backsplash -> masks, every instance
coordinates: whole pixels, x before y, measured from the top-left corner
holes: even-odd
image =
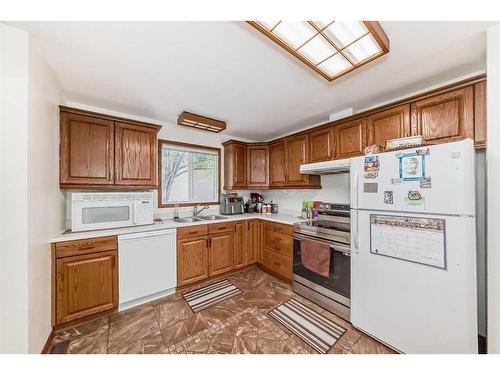
[[[251,192],[257,192],[264,196],[265,203],[272,201],[279,204],[279,212],[286,213],[300,214],[303,200],[312,200],[328,202],[350,204],[349,173],[341,174],[325,175],[321,176],[321,181],[322,189],[291,189],[238,191],[238,194],[244,197],[246,201],[249,197]]]

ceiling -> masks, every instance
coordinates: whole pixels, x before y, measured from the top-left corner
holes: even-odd
[[[333,82],[327,81],[244,22],[18,22],[9,24],[31,32],[42,53],[57,75],[67,100],[174,123],[183,110],[227,121],[227,135],[256,140],[267,140],[327,120],[330,113],[352,107],[360,109],[480,70],[485,69],[485,30],[494,22],[380,22],[391,42],[391,50],[389,54]]]

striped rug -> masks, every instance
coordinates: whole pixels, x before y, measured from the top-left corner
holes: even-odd
[[[342,335],[346,331],[342,327],[317,313],[296,299],[293,298],[271,310],[268,314],[279,322],[318,352],[324,355],[329,350]]]
[[[226,279],[220,281],[183,294],[184,298],[194,313],[198,312],[241,293],[243,292],[237,287]]]

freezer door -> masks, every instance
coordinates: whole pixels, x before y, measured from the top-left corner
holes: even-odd
[[[372,235],[382,235],[377,240],[378,251],[384,247],[389,248],[389,242],[394,241],[395,232],[381,232],[370,224],[371,215],[384,215],[379,212],[355,211],[351,214],[356,217],[358,225],[358,247],[351,255],[351,321],[354,326],[404,353],[477,353],[477,321],[475,249],[475,223],[472,217],[463,218],[414,214],[412,218],[427,218],[444,220],[445,267],[441,268],[439,262],[432,260],[426,261],[425,254],[420,254],[421,263],[404,259],[416,259],[411,253],[413,243],[407,240],[416,238],[403,230],[398,238],[399,244],[397,250],[399,258],[374,253],[371,245]],[[422,234],[419,239],[424,243],[436,240],[431,232],[430,236]],[[392,236],[384,239],[385,234]],[[421,264],[426,262],[433,265]]]
[[[474,169],[475,155],[472,140],[468,139],[463,141],[394,152],[389,152],[376,155],[359,157],[351,159],[351,207],[360,209],[414,212],[425,212],[437,214],[475,215],[475,200]]]

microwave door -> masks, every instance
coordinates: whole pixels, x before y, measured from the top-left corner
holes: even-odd
[[[129,202],[102,201],[100,202],[75,202],[76,207],[73,211],[72,224],[73,231],[102,229],[129,226],[134,225],[134,209],[133,202]]]

